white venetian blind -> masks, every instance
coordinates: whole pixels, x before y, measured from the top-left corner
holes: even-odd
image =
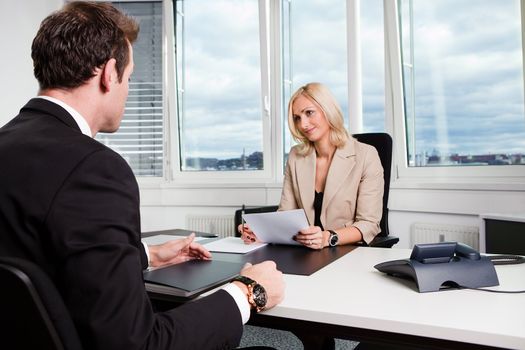
[[[104,133],[98,133],[97,139],[123,156],[129,164],[136,176],[152,176],[159,177],[163,175],[163,158],[164,154],[163,145],[164,126],[163,119],[163,88],[162,37],[162,1],[143,1],[141,2],[111,2],[118,8],[135,18],[140,23],[140,33],[137,41],[133,46],[135,67],[129,86],[129,94],[122,123],[118,131],[112,134]]]

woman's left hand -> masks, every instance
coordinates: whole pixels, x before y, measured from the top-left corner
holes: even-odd
[[[316,226],[311,226],[307,228],[300,231],[294,238],[298,242],[309,248],[314,249],[321,249],[325,247],[325,238],[324,231],[322,231],[320,227]]]

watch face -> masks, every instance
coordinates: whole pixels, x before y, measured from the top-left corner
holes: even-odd
[[[253,287],[253,299],[258,308],[264,308],[267,302],[267,295],[265,289],[261,285],[257,284],[256,283]]]
[[[330,237],[330,242],[329,242],[331,246],[335,246],[338,242],[338,235],[336,234],[332,234]]]

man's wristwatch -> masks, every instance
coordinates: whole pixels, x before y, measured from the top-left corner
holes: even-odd
[[[248,301],[252,308],[255,308],[257,312],[264,310],[267,302],[267,295],[266,291],[263,286],[259,284],[255,281],[245,276],[240,275],[236,277],[231,281],[238,281],[246,285],[248,289]]]
[[[337,232],[336,232],[332,230],[328,230],[330,234],[328,241],[330,247],[336,246],[339,240],[339,236],[338,236]]]

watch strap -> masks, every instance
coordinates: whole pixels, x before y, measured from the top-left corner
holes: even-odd
[[[263,310],[264,306],[262,307],[258,305],[254,298],[254,288],[257,284],[260,288],[262,288],[256,281],[248,277],[241,275],[239,275],[232,279],[232,283],[234,281],[238,281],[246,285],[248,290],[248,301],[251,307],[255,309],[258,312]]]
[[[252,285],[257,283],[257,282],[250,278],[242,275],[238,275],[231,281],[238,281],[248,286]]]

